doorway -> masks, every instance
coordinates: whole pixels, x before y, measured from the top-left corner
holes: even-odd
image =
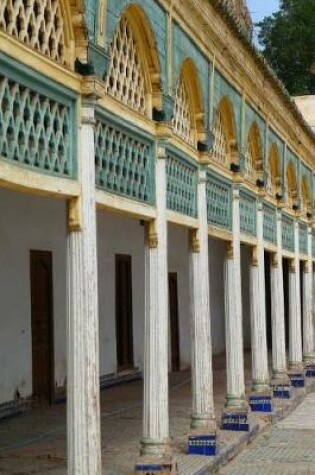
[[[169,303],[170,325],[171,349],[171,367],[172,371],[179,371],[180,367],[180,362],[179,339],[179,326],[178,303],[178,292],[177,273],[169,273],[169,279],[168,277],[169,285]]]
[[[33,399],[36,403],[43,404],[49,404],[53,403],[54,371],[53,364],[54,360],[53,353],[53,314],[52,279],[52,253],[49,251],[30,250],[30,257],[31,297],[31,314],[32,336],[32,367],[33,389]]]
[[[133,326],[132,303],[132,259],[130,255],[124,255],[118,254],[115,256],[116,278],[116,331],[117,353],[117,360],[118,372],[129,370],[134,368],[133,353]]]

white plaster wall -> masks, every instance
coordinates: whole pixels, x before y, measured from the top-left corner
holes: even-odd
[[[0,403],[12,400],[17,389],[22,397],[30,396],[32,391],[31,303],[30,298],[30,250],[42,250],[53,251],[53,294],[54,306],[55,378],[56,386],[63,386],[65,382],[66,368],[66,216],[65,202],[22,194],[0,188],[0,299],[1,303],[0,318]]]
[[[211,238],[209,238],[209,273],[210,295],[211,326],[212,336],[212,342],[213,354],[225,353],[225,323],[224,300],[224,262],[226,250],[226,246],[225,242]]]
[[[241,245],[241,267],[242,289],[242,297],[243,319],[243,327],[244,349],[251,349],[251,336],[250,313],[250,270],[252,250],[251,252],[251,246]]]
[[[132,219],[124,216],[114,215],[104,211],[98,211],[97,215],[98,239],[99,308],[100,324],[100,375],[107,375],[117,372],[116,337],[115,292],[115,254],[122,254],[131,255],[132,261],[132,289],[134,365],[142,370],[143,360],[144,315],[144,228],[138,219]]]
[[[178,288],[178,299],[179,321],[180,356],[180,366],[182,369],[190,366],[191,359],[190,348],[190,309],[189,286],[189,249],[188,232],[187,228],[171,224],[168,227],[168,268],[169,272],[177,272]]]

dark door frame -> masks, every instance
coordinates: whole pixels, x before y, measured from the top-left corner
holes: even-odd
[[[55,396],[54,389],[54,375],[55,371],[54,362],[54,321],[53,317],[54,313],[53,308],[53,256],[51,251],[41,250],[36,250],[30,249],[30,283],[31,305],[31,324],[33,328],[34,313],[33,314],[34,298],[32,290],[35,276],[33,272],[33,267],[36,259],[48,259],[49,270],[48,275],[50,276],[49,283],[49,291],[50,297],[49,310],[49,322],[48,326],[49,336],[49,343],[48,347],[49,355],[49,397],[47,402],[50,404],[54,403]],[[32,330],[32,367],[33,389],[34,387],[34,379],[36,376],[36,372],[34,368],[34,349],[35,351],[33,340],[33,329]],[[34,395],[34,388],[33,390],[33,397]],[[35,403],[36,399],[34,399]]]
[[[176,272],[169,272],[168,275],[169,299],[169,307],[170,329],[171,357],[171,365],[172,371],[180,371],[180,344],[179,321],[178,293],[178,281]],[[172,295],[172,288],[175,289],[175,295]],[[175,287],[171,287],[173,282]],[[175,297],[174,301],[171,300]]]

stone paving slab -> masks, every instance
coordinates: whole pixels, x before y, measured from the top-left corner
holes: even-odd
[[[315,474],[315,393],[308,395],[302,404],[298,407],[284,420],[279,422],[256,439],[252,446],[248,448],[233,461],[219,472],[222,475],[308,475]]]

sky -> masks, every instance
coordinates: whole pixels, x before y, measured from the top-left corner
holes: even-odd
[[[266,16],[268,16],[279,9],[279,0],[247,0],[247,5],[249,9],[254,23],[258,22]],[[254,42],[257,43],[257,30],[255,27],[254,34]]]

